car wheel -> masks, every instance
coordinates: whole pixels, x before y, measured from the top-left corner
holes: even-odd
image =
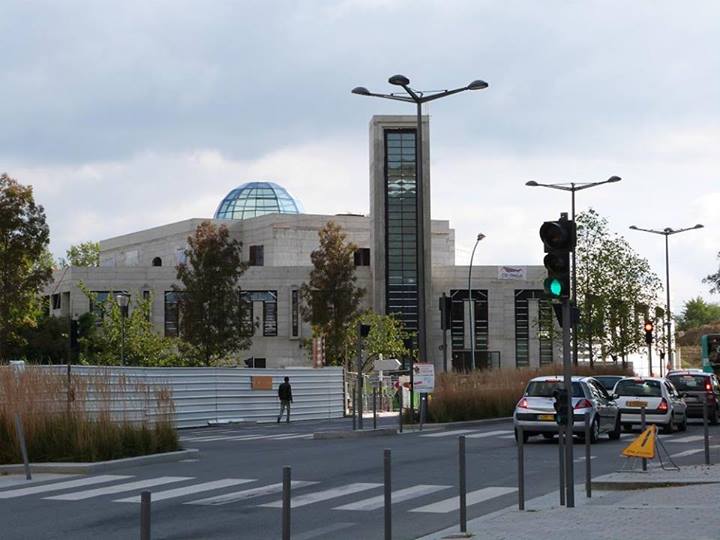
[[[621,435],[621,425],[619,415],[618,416],[613,431],[608,432],[608,436],[610,440],[619,440]]]
[[[530,436],[529,432],[523,430],[522,435],[522,441],[523,443],[527,443]],[[516,428],[515,431],[515,438],[516,442],[518,442],[519,436],[519,432]]]
[[[590,428],[590,440],[591,444],[597,443],[599,439],[600,431],[599,419],[596,417],[593,422],[592,426]]]
[[[672,415],[670,421],[666,424],[662,425],[661,430],[662,434],[672,434],[674,430],[674,425],[672,419]]]

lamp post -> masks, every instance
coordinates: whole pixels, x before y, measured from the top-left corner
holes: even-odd
[[[662,230],[648,229],[642,228],[632,225],[629,228],[633,230],[662,235],[665,236],[665,255],[666,277],[666,317],[667,353],[668,363],[674,368],[672,348],[672,333],[671,329],[672,321],[672,317],[670,307],[670,285],[669,262],[669,245],[668,236],[691,230],[703,228],[703,224],[696,224],[696,226],[679,229],[674,229],[667,227]]]
[[[607,180],[595,182],[576,182],[547,184],[534,181],[529,181],[524,185],[532,187],[543,187],[571,192],[571,221],[575,221],[575,192],[610,183],[615,183],[621,181],[620,176],[610,176]],[[576,258],[575,249],[572,252],[572,271],[571,282],[572,302],[576,303],[577,299],[577,290]],[[578,352],[577,331],[576,324],[572,323],[572,330],[573,352],[573,361],[574,365],[578,365]]]
[[[120,308],[121,316],[121,337],[120,352],[121,366],[125,365],[124,351],[125,331],[125,320],[128,314],[128,310],[129,298],[127,294],[122,293],[116,295],[116,299]]]
[[[416,219],[417,302],[418,316],[417,345],[419,358],[424,361],[428,360],[427,347],[425,285],[426,263],[424,253],[424,219],[423,156],[422,110],[422,104],[468,90],[479,90],[487,88],[488,84],[481,80],[476,80],[463,87],[450,90],[432,91],[419,91],[410,87],[410,80],[402,75],[393,75],[387,80],[390,84],[402,87],[407,95],[373,93],[364,87],[356,87],[350,92],[359,95],[415,103],[417,115],[416,136]]]
[[[472,251],[469,267],[468,278],[468,292],[469,308],[470,330],[469,329],[470,337],[471,363],[471,369],[475,368],[475,332],[474,309],[474,302],[472,297],[471,278],[474,255],[479,242],[485,238],[485,234],[479,233]]]

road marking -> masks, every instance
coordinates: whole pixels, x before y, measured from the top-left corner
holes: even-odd
[[[704,448],[700,448],[702,449],[697,449],[689,450],[670,455],[671,458],[675,458],[684,457],[704,452]],[[708,448],[713,449],[715,449],[720,448],[720,445],[712,445]]]
[[[222,505],[273,494],[282,492],[282,482],[268,485],[246,490],[234,492],[212,497],[187,502],[183,504],[198,505],[212,505],[210,506]],[[319,483],[314,481],[291,481],[291,488],[298,488]]]
[[[392,492],[392,502],[393,504],[419,497],[452,487],[445,485],[421,485],[423,484]],[[343,510],[366,511],[375,510],[384,506],[384,494],[334,508],[334,510]]]
[[[152,501],[155,502],[168,499],[175,498],[211,490],[234,486],[255,481],[254,479],[222,479],[213,481],[162,491],[152,493]],[[140,503],[141,498],[139,495],[115,500],[114,502]]]
[[[512,434],[512,430],[498,430],[494,431],[484,432],[478,433],[474,433],[466,436],[466,438],[471,439],[490,437],[499,435],[503,435],[510,434],[508,438],[514,438],[514,434]]]
[[[467,506],[475,504],[501,496],[516,492],[518,488],[500,487],[488,487],[468,493],[466,497],[466,502]],[[459,506],[459,496],[454,496],[431,504],[410,510],[410,512],[439,513],[447,513],[458,510]]]
[[[62,495],[44,498],[47,500],[81,500],[99,496],[112,494],[176,482],[193,479],[193,477],[184,477],[166,476],[110,486],[103,488],[81,491]]]
[[[0,499],[8,499],[28,495],[68,489],[118,480],[124,480],[133,476],[115,475],[101,475],[50,484],[21,488],[0,492]]]
[[[380,483],[353,483],[346,485],[322,491],[310,493],[293,498],[291,504],[291,508],[295,508],[334,498],[336,498],[382,486]],[[258,506],[262,507],[282,508],[283,501],[279,500]]]
[[[307,439],[313,438],[313,434],[295,434],[293,435],[285,435],[273,436],[272,439],[275,440],[279,440],[298,439],[302,438]]]
[[[700,441],[704,439],[704,436],[695,435],[697,436],[688,436],[680,438],[669,438],[665,440],[665,442],[672,443],[686,443]]]
[[[586,456],[582,456],[575,459],[574,458],[574,462],[583,462],[586,460]],[[597,457],[597,456],[591,455],[590,460],[598,458]]]
[[[503,435],[498,437],[498,438],[503,439],[514,439],[515,437],[515,435],[513,434],[509,435]]]
[[[447,431],[436,433],[421,435],[421,437],[446,437],[450,436],[463,434],[468,433],[472,433],[476,430],[453,430],[451,431]]]
[[[346,529],[355,525],[355,523],[335,523],[333,524],[292,536],[294,540],[310,540],[317,537],[325,535],[328,533],[335,532],[341,530]]]

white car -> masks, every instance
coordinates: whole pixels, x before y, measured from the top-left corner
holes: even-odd
[[[573,376],[572,380],[573,398],[573,433],[584,437],[585,414],[590,414],[591,428],[590,432],[592,444],[597,441],[601,433],[607,433],[610,439],[615,440],[620,438],[621,432],[619,411],[613,399],[600,382],[591,377]],[[528,437],[540,434],[549,439],[559,432],[555,414],[555,392],[563,386],[563,378],[559,376],[534,377],[528,384],[523,396],[516,406],[514,417],[515,434],[517,438],[519,426],[523,428],[523,442],[527,441]]]
[[[663,378],[645,377],[628,377],[617,382],[614,388],[614,398],[620,410],[622,427],[626,431],[631,431],[633,425],[641,425],[641,407],[645,406],[646,418],[646,423],[658,425],[664,433],[671,433],[676,427],[680,431],[685,431],[687,427],[687,407],[681,396],[670,382]]]

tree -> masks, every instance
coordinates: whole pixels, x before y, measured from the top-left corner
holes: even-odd
[[[364,340],[363,346],[365,353],[364,369],[368,369],[372,362],[381,356],[391,358],[400,358],[408,353],[405,347],[404,340],[410,336],[405,330],[401,321],[393,315],[381,315],[369,310],[357,317],[350,326],[347,355],[351,356],[356,354],[359,336],[357,330],[360,324],[368,325],[370,329],[368,336]]]
[[[302,317],[313,326],[313,334],[323,336],[325,341],[325,357],[330,365],[345,365],[348,358],[348,341],[349,333],[354,331],[352,324],[359,314],[360,301],[366,291],[362,288],[357,287],[354,260],[354,253],[357,249],[357,245],[346,241],[346,236],[339,225],[330,221],[319,232],[319,248],[311,253],[311,259],[313,266],[308,283],[303,283],[300,290],[302,301]]]
[[[43,207],[34,203],[32,186],[24,186],[3,173],[0,177],[0,360],[7,360],[10,347],[14,345],[22,345],[23,339],[20,332],[25,327],[33,325],[35,316],[38,310],[38,294],[42,286],[50,279],[52,270],[44,256],[49,243],[49,231]]]
[[[683,331],[720,321],[720,304],[710,303],[699,297],[686,301],[682,311],[678,319],[677,329]]]
[[[248,348],[251,342],[242,325],[244,307],[240,299],[239,280],[247,266],[241,262],[241,243],[231,237],[225,224],[218,227],[207,221],[198,226],[194,235],[188,238],[188,248],[185,252],[187,262],[177,266],[177,279],[182,283],[182,287],[173,286],[174,291],[180,293],[178,304],[180,315],[179,327],[181,339],[187,343],[206,367],[222,359],[230,353]]]
[[[100,258],[100,248],[98,242],[87,241],[76,245],[71,245],[66,252],[66,259],[59,259],[61,267],[69,266],[80,267],[98,267]]]
[[[703,283],[707,283],[711,285],[710,293],[720,293],[720,267],[717,272],[713,274],[708,275],[707,277],[703,279]],[[720,260],[720,251],[716,257]]]

